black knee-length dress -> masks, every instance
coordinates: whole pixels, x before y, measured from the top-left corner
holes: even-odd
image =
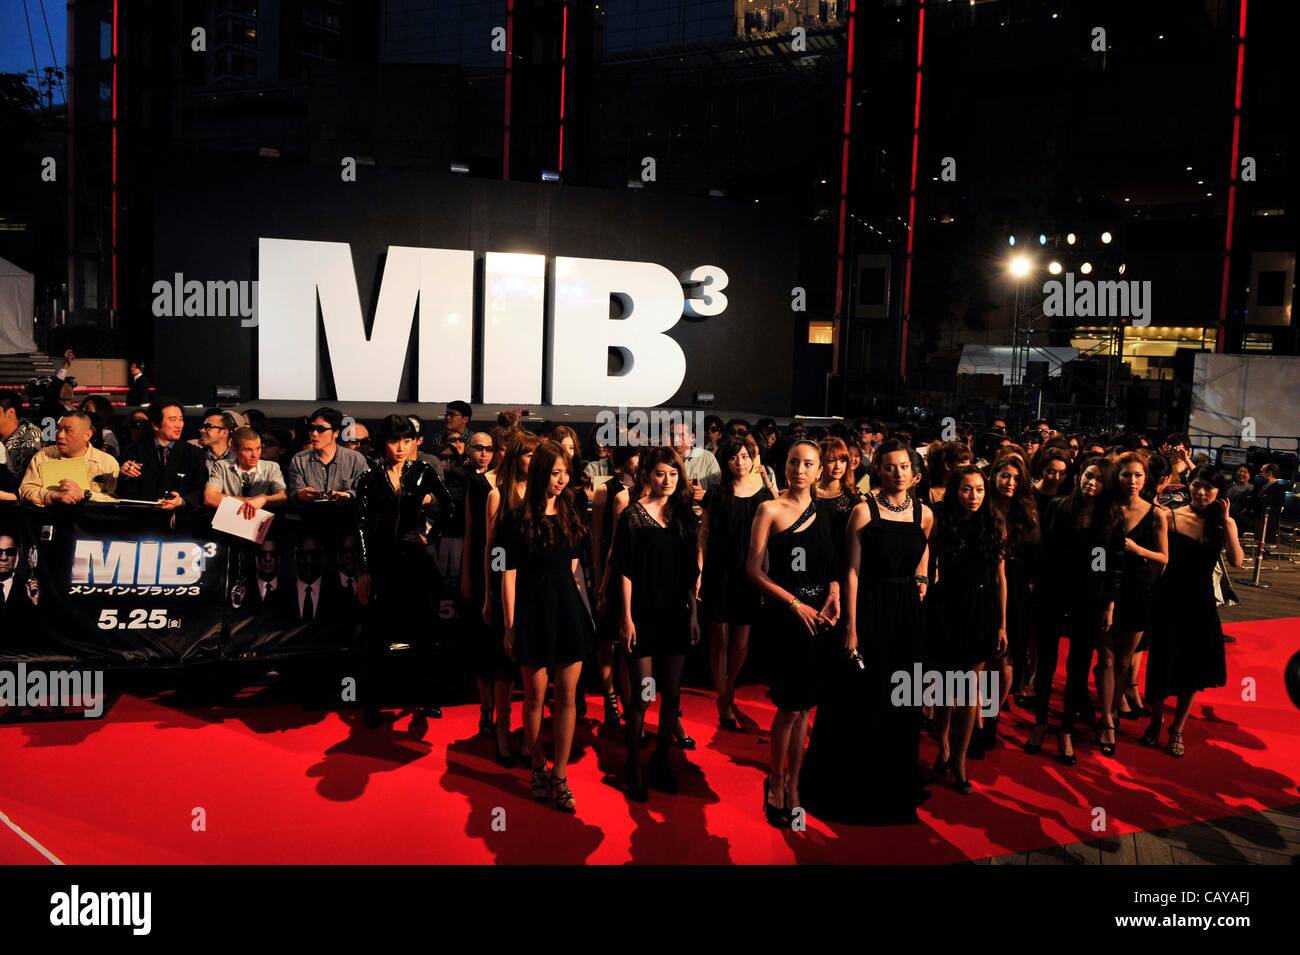
[[[1157,586],[1154,611],[1149,629],[1150,643],[1147,670],[1146,693],[1148,700],[1161,700],[1171,695],[1185,694],[1227,684],[1226,659],[1221,625],[1214,592],[1213,575],[1223,544],[1223,532],[1209,533],[1202,539],[1192,538],[1177,528],[1180,509],[1171,512],[1169,536],[1169,563]]]
[[[920,707],[894,705],[895,673],[905,673],[911,678],[922,658],[925,613],[914,576],[926,546],[921,503],[914,498],[911,521],[882,520],[874,495],[866,496],[872,519],[859,531],[860,553],[855,629],[866,670],[859,670],[840,653],[827,654],[822,697],[816,715],[800,786],[803,805],[817,819],[854,824],[887,824],[911,821],[921,793],[917,769],[921,732]]]
[[[631,615],[636,632],[636,643],[629,655],[634,658],[653,656],[685,654],[690,648],[690,601],[698,576],[698,529],[693,514],[686,515],[686,524],[680,528],[673,523],[666,527],[653,518],[639,501],[634,501],[623,511],[615,534],[610,563],[611,571],[632,582]]]
[[[796,521],[783,531],[772,530],[768,538],[768,578],[814,610],[820,610],[828,594],[830,583],[838,579],[839,567],[832,522],[819,515],[816,501],[811,502]],[[771,631],[774,644],[774,672],[770,688],[772,702],[781,710],[798,711],[810,709],[817,704],[821,667],[829,640],[834,638],[826,627],[811,635],[801,619],[787,606],[772,609],[776,616]],[[794,548],[802,548],[797,560]]]
[[[749,626],[757,619],[762,607],[762,593],[746,575],[745,568],[749,552],[749,544],[752,522],[759,505],[773,498],[765,484],[755,493],[748,497],[725,496],[715,490],[710,494],[708,544],[705,556],[701,583],[699,612],[702,622]]]
[[[1116,601],[1112,629],[1117,633],[1131,633],[1145,632],[1149,624],[1153,608],[1155,583],[1159,575],[1159,565],[1154,564],[1143,557],[1126,549],[1123,556],[1122,573],[1123,584]],[[1155,506],[1152,506],[1144,517],[1125,536],[1141,547],[1154,551],[1157,546],[1155,527]]]
[[[517,510],[514,520],[507,521],[503,543],[507,569],[516,571],[514,624],[516,637],[515,656],[521,666],[537,668],[556,668],[583,661],[593,636],[593,628],[572,569],[572,561],[580,556],[580,542],[565,540],[559,532],[557,517],[543,517],[543,531],[551,536],[550,542],[530,544],[523,532]]]
[[[987,554],[978,541],[980,516],[976,516],[965,521],[960,533],[954,538],[936,540],[932,550],[937,578],[928,590],[926,619],[925,666],[928,671],[967,671],[994,658],[997,650],[997,631],[1002,618],[996,583],[996,556]]]

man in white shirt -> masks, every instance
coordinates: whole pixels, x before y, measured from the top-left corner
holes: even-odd
[[[217,509],[225,496],[241,500],[240,515],[250,520],[254,518],[258,510],[283,504],[287,501],[286,485],[278,463],[261,460],[261,437],[249,427],[236,430],[233,440],[235,460],[216,460],[204,490],[204,501],[207,506]]]
[[[689,484],[697,510],[706,492],[714,488],[721,478],[721,469],[714,455],[705,448],[696,445],[696,435],[690,425],[684,422],[675,422],[670,425],[670,443],[674,450],[683,458],[686,473],[683,477]]]

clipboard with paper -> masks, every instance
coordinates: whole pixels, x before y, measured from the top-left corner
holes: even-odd
[[[70,480],[83,490],[99,490],[92,486],[89,473],[89,461],[84,457],[77,458],[52,458],[44,462],[41,473],[45,489],[50,490],[57,489],[63,480]]]

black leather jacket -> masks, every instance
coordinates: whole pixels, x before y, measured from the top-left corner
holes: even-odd
[[[424,534],[426,527],[426,508],[423,502],[426,495],[431,495],[440,514],[452,520],[456,510],[454,501],[445,484],[433,466],[423,460],[406,461],[402,470],[400,495],[394,490],[387,477],[387,465],[382,462],[375,463],[357,482],[354,488],[359,518],[360,563],[362,572],[370,572],[375,566],[396,558],[401,550],[403,537],[412,532]]]

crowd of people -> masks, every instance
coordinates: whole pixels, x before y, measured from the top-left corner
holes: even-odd
[[[575,726],[586,713],[585,685],[603,694],[603,724],[623,737],[627,798],[678,790],[672,753],[696,746],[679,718],[683,678],[692,648],[706,644],[720,732],[744,732],[752,724],[736,705],[753,631],[768,642],[771,750],[761,809],[772,826],[788,827],[800,810],[827,820],[868,824],[913,822],[927,786],[949,781],[963,795],[974,790],[969,764],[1002,743],[998,714],[1011,700],[1034,719],[1024,751],[1039,754],[1052,727],[1054,683],[1062,638],[1066,641],[1065,684],[1055,728],[1055,759],[1074,766],[1080,729],[1094,736],[1099,756],[1122,760],[1124,721],[1146,721],[1137,742],[1181,758],[1192,749],[1184,735],[1195,693],[1226,684],[1225,640],[1215,608],[1231,586],[1221,570],[1244,562],[1237,521],[1274,503],[1277,468],[1268,464],[1255,482],[1194,460],[1186,435],[1171,435],[1156,446],[1140,433],[1064,434],[1042,419],[1011,435],[1003,418],[978,429],[956,421],[936,435],[866,419],[822,427],[705,417],[699,436],[687,420],[673,422],[662,442],[628,431],[607,444],[550,422],[527,429],[515,411],[478,430],[468,402],[449,402],[440,427],[396,413],[370,426],[327,406],[283,427],[255,411],[205,410],[195,440],[184,441],[185,409],[164,396],[119,422],[107,401],[62,408],[51,444],[14,395],[0,394],[0,497],[40,507],[76,507],[87,501],[131,500],[199,518],[233,497],[246,519],[263,510],[334,515],[340,581],[359,606],[366,674],[386,649],[438,625],[432,581],[453,582],[468,651],[462,664],[478,685],[481,733],[502,765],[526,764],[531,795],[572,813],[578,802],[566,775]],[[312,619],[336,588],[323,589],[316,541],[299,539],[298,619]],[[268,600],[277,584],[277,543],[246,546],[253,575],[239,584],[239,600]],[[427,711],[438,716],[443,661],[431,653],[426,662]],[[899,686],[921,674],[937,674],[938,693],[919,702]],[[923,773],[918,751],[926,731],[938,742],[938,759]],[[522,744],[513,746],[513,693],[522,684]],[[654,747],[643,762],[648,710],[659,705]],[[378,726],[385,717],[362,681],[366,720]],[[84,459],[84,485],[52,462]],[[541,728],[548,700],[554,721],[547,758]]]

